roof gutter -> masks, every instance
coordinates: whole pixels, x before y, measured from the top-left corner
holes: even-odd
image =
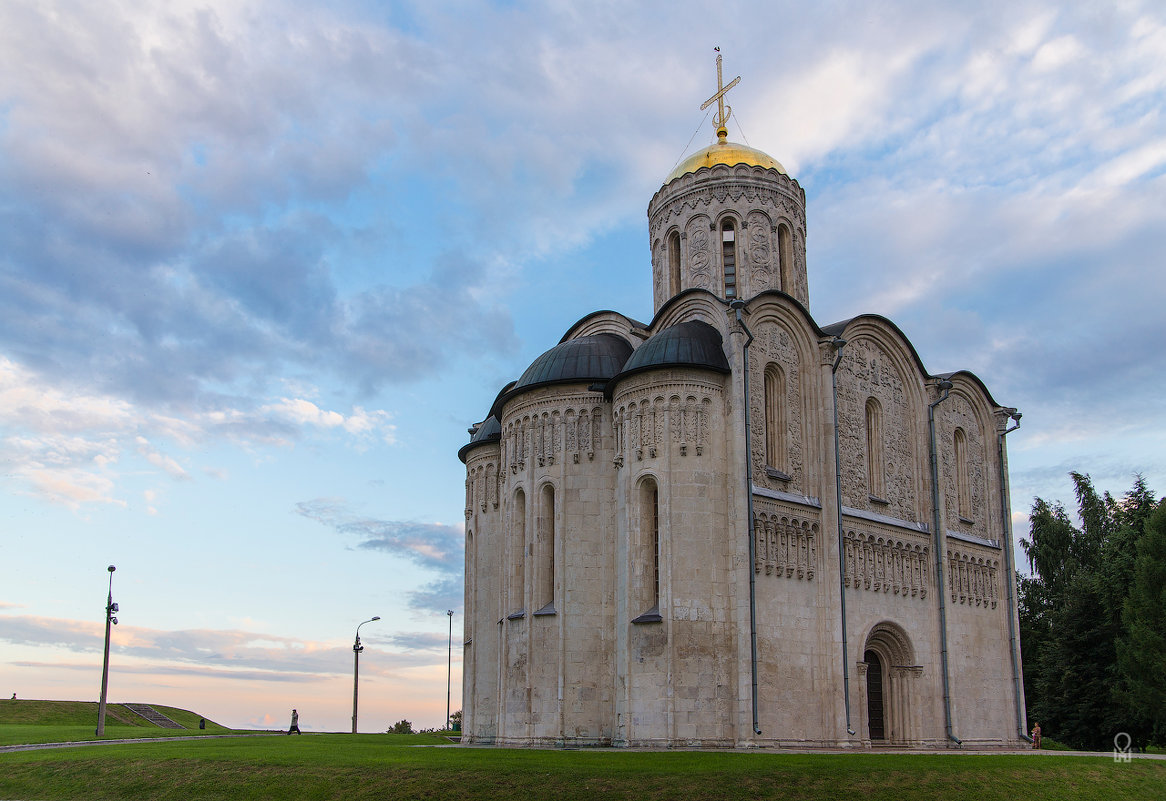
[[[928,413],[933,531],[934,535],[933,541],[936,555],[936,573],[939,601],[940,637],[945,725],[945,734],[950,741],[962,746],[962,741],[954,735],[951,712],[946,615],[946,594],[944,586],[944,573],[945,539],[939,504],[939,479],[935,415],[935,408],[948,398],[953,385],[951,381],[945,378],[940,380],[938,387],[942,392],[941,397],[928,405]]]
[[[747,505],[748,559],[750,617],[751,679],[752,733],[758,736],[762,734],[759,724],[758,701],[758,669],[756,615],[756,553],[753,490],[751,431],[749,418],[750,410],[749,365],[748,353],[754,337],[744,320],[742,312],[746,302],[735,298],[730,304],[730,308],[735,311],[737,321],[747,336],[743,349],[743,422],[745,445],[746,491]]]
[[[1019,642],[1015,617],[1017,611],[1015,603],[1015,573],[1012,543],[1012,530],[1009,509],[1009,500],[1010,496],[1005,449],[1005,437],[1020,427],[1021,413],[1014,408],[1007,411],[1011,420],[1016,424],[998,433],[998,463],[1000,471],[1000,486],[1002,529],[1004,544],[1006,567],[1006,592],[1009,633],[1010,656],[1018,736],[1023,740],[1032,743],[1032,738],[1027,731],[1027,717],[1022,700],[1023,692],[1020,673]]]
[[[849,667],[845,579],[845,552],[843,511],[841,487],[841,461],[839,436],[837,371],[842,358],[842,351],[847,343],[841,336],[836,335],[830,344],[834,347],[836,355],[831,368],[833,427],[835,466],[836,471],[835,484],[838,550],[839,554],[839,582],[842,650],[843,686],[846,732],[853,737],[856,733],[852,725],[850,703]]]

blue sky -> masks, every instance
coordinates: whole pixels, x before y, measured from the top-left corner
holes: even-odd
[[[1023,427],[1009,438],[1017,537],[1035,495],[1072,501],[1069,469],[1089,471],[1100,488],[1124,493],[1140,470],[1154,490],[1166,490],[1166,318],[1160,310],[1166,291],[1166,12],[1158,2],[815,3],[669,3],[73,2],[9,0],[0,7],[0,528],[0,692],[31,698],[97,698],[107,564],[117,564],[113,593],[123,609],[114,638],[110,699],[185,705],[229,725],[284,725],[294,705],[306,730],[345,730],[350,724],[352,634],[362,619],[383,617],[362,630],[361,730],[377,731],[404,717],[423,727],[444,722],[448,617],[459,643],[464,472],[455,454],[498,390],[585,313],[608,307],[643,320],[652,316],[645,205],[681,156],[713,138],[699,105],[715,90],[714,47],[720,45],[733,89],[730,136],[774,155],[807,190],[810,311],[821,325],[870,311],[891,317],[913,341],[931,373],[972,369],[1000,402],[1023,410]],[[454,647],[454,709],[458,708],[459,648]]]

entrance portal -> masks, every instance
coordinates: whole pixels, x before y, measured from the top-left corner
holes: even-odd
[[[871,740],[885,740],[884,715],[883,669],[881,661],[877,653],[868,649],[864,654],[864,660],[867,664],[867,701],[869,736]]]
[[[917,680],[922,674],[922,667],[914,664],[914,653],[909,639],[901,627],[889,621],[883,621],[873,626],[866,638],[863,653],[862,674],[865,679],[866,727],[870,742],[880,744],[909,744],[919,740],[919,726],[915,719],[913,696],[918,693]]]

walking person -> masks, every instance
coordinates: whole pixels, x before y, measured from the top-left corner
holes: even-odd
[[[1033,742],[1032,749],[1041,749],[1041,730],[1039,722],[1037,722],[1032,730],[1031,734]]]
[[[291,735],[293,732],[297,734],[302,734],[298,725],[298,711],[294,708],[292,711],[291,723],[287,734]]]

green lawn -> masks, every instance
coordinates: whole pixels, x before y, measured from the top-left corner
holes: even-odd
[[[335,735],[279,736],[128,744],[0,754],[0,798],[51,799],[336,799],[456,798],[513,801],[521,799],[741,799],[791,798],[884,800],[1010,801],[1017,798],[1105,800],[1166,798],[1166,762],[1145,760],[1115,765],[1111,759],[1022,754],[979,756],[943,754],[788,754],[768,752],[638,752],[414,747],[446,742],[436,735]]]
[[[96,702],[32,700],[6,700],[0,700],[0,745],[94,740],[98,711]],[[182,729],[169,729],[158,727],[120,704],[107,704],[104,739],[186,736],[231,733],[230,729],[208,720],[204,730],[198,729],[200,716],[193,712],[166,706],[154,705],[155,709],[186,728]]]
[[[17,725],[0,725],[0,746],[9,745],[106,740],[135,739],[162,737],[187,737],[241,733],[255,733],[219,728],[205,731],[182,729],[169,729],[106,725],[104,737],[95,737],[95,725],[79,726],[55,726]]]

